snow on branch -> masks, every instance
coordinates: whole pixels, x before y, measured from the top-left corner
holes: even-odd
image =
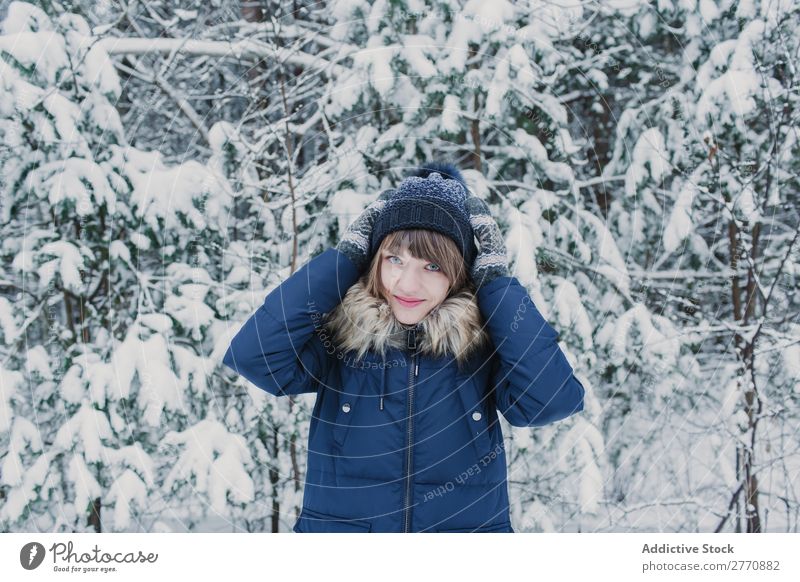
[[[110,55],[164,53],[168,54],[179,53],[197,56],[207,56],[262,59],[271,58],[279,61],[314,69],[333,76],[341,75],[345,71],[344,67],[316,56],[281,47],[277,47],[249,39],[233,42],[184,39],[152,38],[127,38],[109,37],[97,41]]]

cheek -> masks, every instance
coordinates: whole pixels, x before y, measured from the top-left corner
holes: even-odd
[[[438,300],[439,303],[446,297],[449,285],[448,279],[443,275],[438,277],[437,277],[432,286],[432,293]]]
[[[394,274],[393,269],[390,265],[384,263],[381,267],[379,277],[381,284],[387,296],[393,285]]]

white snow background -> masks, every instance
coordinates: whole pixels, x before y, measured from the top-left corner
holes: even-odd
[[[799,96],[800,10],[794,2],[717,0],[580,3],[562,1],[352,0],[305,4],[294,14],[286,3],[179,2],[130,4],[124,14],[115,2],[77,0],[69,6],[0,1],[0,531],[290,531],[300,509],[309,421],[315,395],[278,400],[231,373],[220,361],[231,338],[269,292],[312,256],[329,247],[369,202],[422,161],[443,157],[458,162],[473,193],[487,200],[507,240],[509,267],[560,334],[561,345],[587,389],[584,412],[544,428],[512,428],[505,422],[513,526],[517,531],[646,532],[799,531],[800,205]]]

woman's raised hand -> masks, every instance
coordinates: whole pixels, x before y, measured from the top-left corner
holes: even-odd
[[[358,218],[349,225],[336,247],[341,252],[347,256],[357,267],[359,272],[363,272],[369,262],[369,246],[374,223],[386,204],[389,197],[394,193],[395,189],[390,189],[381,193],[378,198],[365,208]]]
[[[496,222],[491,215],[488,205],[480,198],[473,196],[469,196],[466,201],[466,206],[470,216],[470,222],[474,233],[479,243],[479,252],[475,259],[470,274],[477,290],[499,276],[509,276],[507,253],[504,238]]]

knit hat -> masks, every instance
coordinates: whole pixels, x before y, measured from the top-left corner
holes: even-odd
[[[433,162],[422,166],[411,175],[405,178],[390,197],[374,224],[370,241],[370,256],[374,256],[385,236],[393,232],[404,229],[423,228],[433,230],[449,237],[454,241],[464,258],[468,268],[472,266],[478,251],[474,241],[474,235],[470,222],[470,216],[465,204],[469,193],[461,173],[454,165],[442,162]]]

